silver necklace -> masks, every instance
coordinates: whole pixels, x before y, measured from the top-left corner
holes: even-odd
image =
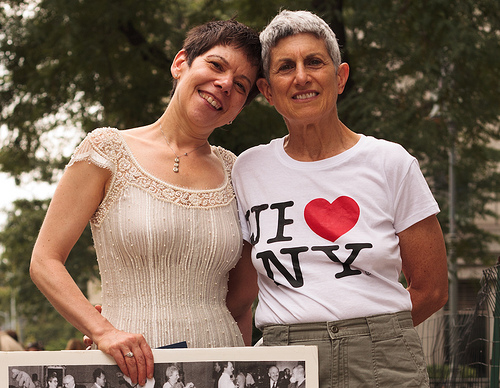
[[[173,168],[173,170],[174,174],[179,172],[179,168],[180,158],[183,156],[187,156],[188,154],[193,152],[197,150],[206,144],[206,142],[192,150],[181,155],[177,155],[177,154],[171,146],[168,141],[162,129],[162,126],[160,122],[160,132],[162,133],[163,137],[165,140],[167,145],[174,154],[175,156]]]

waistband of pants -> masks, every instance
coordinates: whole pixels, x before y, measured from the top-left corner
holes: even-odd
[[[268,325],[263,328],[263,339],[264,345],[271,346],[280,346],[295,342],[301,342],[330,339],[337,339],[356,336],[369,335],[371,336],[372,341],[379,341],[401,336],[403,329],[414,329],[413,320],[409,311],[396,312],[398,313],[376,315],[372,316],[336,321],[290,324]]]

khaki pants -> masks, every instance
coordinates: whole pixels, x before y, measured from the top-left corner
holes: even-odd
[[[319,388],[350,388],[373,387],[387,388],[398,387],[429,387],[429,382],[421,342],[413,324],[410,312],[394,313],[339,321],[285,325],[273,325],[263,328],[263,342],[264,346],[317,345],[319,355]]]

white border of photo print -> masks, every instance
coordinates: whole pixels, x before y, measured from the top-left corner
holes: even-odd
[[[268,369],[274,364],[282,374],[287,368],[290,372],[298,365],[304,366],[306,381],[305,388],[318,388],[318,355],[316,346],[259,346],[251,347],[196,349],[154,349],[155,369],[154,379],[148,380],[147,388],[163,387],[167,380],[166,373],[168,367],[175,366],[179,372],[181,380],[186,388],[217,388],[217,380],[220,373],[220,364],[230,361],[234,369],[233,373],[235,388],[237,384],[236,376],[242,372],[246,377],[246,388],[257,388],[268,376]],[[94,383],[93,376],[95,371],[104,372],[109,387],[120,388],[133,387],[127,377],[123,376],[112,358],[98,350],[65,351],[11,352],[0,352],[0,387],[23,387],[24,381],[29,379],[34,383],[38,380],[44,388],[49,376],[58,376],[58,386],[62,386],[62,379],[69,374],[73,377],[78,388],[89,388]]]

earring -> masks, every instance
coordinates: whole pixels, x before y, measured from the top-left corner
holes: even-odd
[[[179,76],[177,73],[173,75],[174,80],[175,79],[178,79],[179,77]]]
[[[231,125],[233,123],[232,119],[231,121],[229,121],[227,125]]]

